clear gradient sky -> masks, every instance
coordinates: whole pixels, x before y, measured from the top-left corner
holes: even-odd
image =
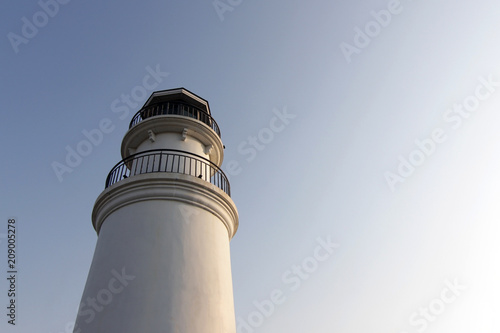
[[[17,219],[18,290],[16,327],[7,324],[7,280],[0,279],[0,332],[71,332],[97,239],[89,216],[110,169],[120,160],[120,145],[131,118],[154,90],[184,87],[208,100],[226,146],[224,169],[231,179],[232,196],[240,212],[240,227],[231,245],[235,306],[241,333],[333,333],[500,332],[500,259],[500,154],[500,5],[496,0],[460,1],[445,0],[303,1],[196,0],[184,1],[110,1],[44,0],[1,3],[1,112],[2,162],[0,166],[0,268],[6,277],[7,259],[5,235],[9,216]],[[106,133],[89,148],[85,134],[99,127],[103,121],[111,124]],[[67,164],[68,151],[81,147],[88,154]],[[336,243],[338,247],[317,248],[324,242]]]

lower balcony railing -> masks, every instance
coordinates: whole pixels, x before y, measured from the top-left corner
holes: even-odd
[[[146,151],[132,155],[124,159],[114,166],[108,175],[106,181],[106,188],[126,178],[141,174],[160,172],[185,174],[202,179],[218,187],[230,196],[230,185],[226,176],[220,168],[209,160],[195,154],[184,151],[164,149],[165,150],[152,150]]]

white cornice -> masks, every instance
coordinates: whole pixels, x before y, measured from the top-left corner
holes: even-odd
[[[95,231],[99,233],[101,226],[109,215],[122,207],[138,202],[152,200],[163,200],[176,201],[202,208],[210,212],[220,219],[220,220],[227,228],[229,240],[233,237],[237,230],[239,223],[238,213],[236,206],[230,197],[223,191],[214,185],[192,176],[172,173],[151,173],[134,176],[120,181],[104,190],[96,200],[92,214],[92,221]]]

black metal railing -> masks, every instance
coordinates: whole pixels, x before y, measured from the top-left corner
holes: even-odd
[[[230,196],[230,184],[225,174],[219,167],[209,160],[195,154],[186,151],[167,149],[150,150],[132,155],[124,159],[114,166],[108,175],[106,181],[106,188],[126,178],[141,174],[159,172],[177,173],[189,175],[202,179],[218,187]]]
[[[148,106],[140,110],[135,114],[130,123],[129,128],[131,128],[143,120],[152,117],[162,115],[180,115],[196,119],[207,125],[215,131],[219,137],[221,136],[219,127],[215,120],[205,111],[191,105],[180,102],[165,102]]]

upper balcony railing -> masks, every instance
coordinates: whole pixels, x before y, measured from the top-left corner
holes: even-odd
[[[129,128],[131,128],[143,120],[152,117],[162,115],[180,115],[196,119],[207,125],[215,131],[219,137],[221,136],[219,127],[215,120],[205,111],[191,105],[176,101],[174,102],[171,101],[148,106],[140,110],[135,114],[130,123]]]
[[[106,188],[124,179],[140,174],[160,172],[187,174],[202,179],[218,187],[230,196],[230,184],[224,172],[216,165],[209,160],[195,154],[186,151],[167,149],[161,149],[159,150],[149,150],[132,155],[124,159],[114,166],[107,177],[105,186]]]

